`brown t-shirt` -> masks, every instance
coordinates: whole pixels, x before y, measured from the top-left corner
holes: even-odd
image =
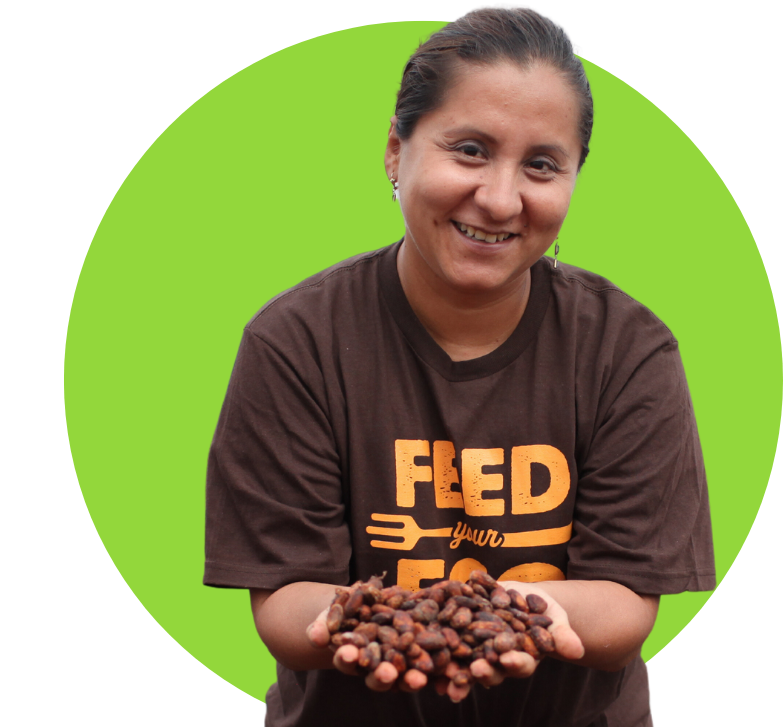
[[[639,593],[660,594],[713,589],[715,582],[708,498],[696,425],[676,340],[650,311],[598,275],[542,258],[533,267],[529,304],[515,332],[498,349],[478,359],[455,362],[434,342],[408,305],[395,268],[398,244],[339,263],[270,301],[246,327],[209,457],[205,584],[272,589],[300,580],[345,584],[387,571],[385,583],[417,588],[451,577],[465,580],[472,569],[484,568],[496,578],[525,581],[577,579],[613,580]],[[267,725],[473,725],[492,724],[564,727],[641,727],[649,722],[646,668],[640,659],[614,674],[545,659],[529,680],[509,680],[490,690],[476,689],[459,706],[427,689],[417,694],[369,692],[362,680],[331,671],[294,672],[278,666],[279,681],[267,694]]]

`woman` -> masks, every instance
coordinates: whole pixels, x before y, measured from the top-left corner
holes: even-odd
[[[311,278],[267,304],[247,326],[210,455],[206,584],[250,588],[256,629],[278,662],[278,681],[267,696],[269,725],[408,724],[651,725],[645,668],[638,653],[656,618],[659,594],[714,587],[712,543],[704,472],[694,418],[675,339],[651,312],[596,275],[544,258],[566,216],[579,169],[588,153],[593,113],[589,85],[563,31],[532,11],[485,10],[470,14],[436,34],[413,55],[404,73],[386,148],[385,167],[405,219],[405,237],[396,245],[353,258]],[[547,601],[558,656],[537,663],[526,654],[509,652],[496,667],[478,659],[471,672],[489,691],[444,685],[424,689],[425,675],[410,669],[401,679],[387,662],[364,680],[355,675],[356,648],[329,649],[324,614],[337,585],[387,572],[386,582],[417,588],[445,578],[465,579],[476,568]]]

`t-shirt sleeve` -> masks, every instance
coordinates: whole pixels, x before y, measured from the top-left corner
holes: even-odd
[[[696,421],[676,341],[671,339],[650,353],[613,387],[608,388],[590,444],[579,466],[573,537],[569,545],[568,579],[613,580],[639,593],[663,594],[714,589],[715,569],[706,478]]]
[[[345,519],[340,461],[331,426],[327,399],[317,363],[308,354],[297,356],[279,351],[249,329],[245,330],[209,454],[207,480],[206,557],[204,584],[213,586],[276,589],[294,581],[347,582],[351,550],[350,533]]]

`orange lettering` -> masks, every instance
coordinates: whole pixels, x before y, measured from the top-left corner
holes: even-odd
[[[503,499],[483,499],[481,494],[485,491],[495,491],[503,489],[503,475],[499,473],[491,474],[484,474],[483,466],[503,464],[504,458],[504,449],[462,449],[462,487],[466,514],[474,516],[496,516],[504,514],[505,504]]]
[[[453,443],[448,441],[435,441],[433,445],[433,468],[436,508],[463,508],[463,498],[461,493],[452,489],[452,484],[459,484],[457,471],[453,464],[455,456],[455,449]]]
[[[555,509],[566,499],[570,489],[570,476],[568,464],[563,454],[557,449],[549,445],[514,446],[511,453],[511,502],[512,514],[525,514],[546,512]],[[532,496],[531,465],[535,462],[544,465],[548,468],[550,475],[550,485],[543,494]]]
[[[431,466],[415,465],[414,460],[416,456],[430,456],[430,443],[426,440],[395,440],[396,482],[396,502],[399,507],[414,507],[415,501],[415,490],[414,486],[416,482],[431,482],[433,478],[433,471]]]
[[[426,579],[443,579],[445,571],[445,561],[440,559],[426,560],[398,559],[397,584],[409,590],[416,591],[420,589],[420,581]]]

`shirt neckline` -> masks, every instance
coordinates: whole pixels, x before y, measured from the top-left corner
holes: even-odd
[[[464,361],[452,361],[446,352],[440,347],[417,317],[406,297],[398,274],[396,260],[402,239],[387,249],[381,257],[379,267],[380,287],[386,303],[396,323],[417,356],[447,380],[460,381],[482,378],[496,373],[517,359],[535,338],[548,307],[551,290],[551,267],[543,256],[531,268],[531,288],[527,305],[521,320],[509,338],[495,350],[481,357]]]

